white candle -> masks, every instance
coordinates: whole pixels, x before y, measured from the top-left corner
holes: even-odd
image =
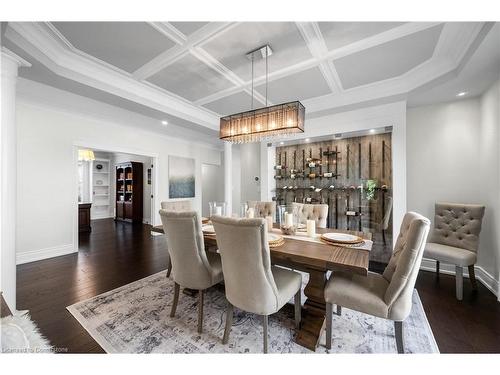
[[[255,214],[255,212],[254,208],[249,208],[247,211],[247,218],[254,218]]]
[[[306,222],[307,228],[307,233],[308,237],[315,237],[316,231],[315,232],[315,227],[316,225],[315,220],[307,220],[307,224]]]
[[[293,214],[289,213],[285,213],[285,225],[288,229],[289,228],[293,226]]]
[[[266,216],[267,226],[269,232],[271,232],[273,228],[273,220],[272,216]]]
[[[222,214],[222,207],[220,206],[216,206],[215,209],[215,214],[219,216],[223,215]]]

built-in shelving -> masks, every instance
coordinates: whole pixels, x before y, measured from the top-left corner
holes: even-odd
[[[92,180],[93,192],[92,197],[91,218],[96,219],[112,217],[113,214],[111,210],[112,206],[111,201],[110,191],[112,179],[111,178],[111,164],[109,159],[96,158],[92,164]]]

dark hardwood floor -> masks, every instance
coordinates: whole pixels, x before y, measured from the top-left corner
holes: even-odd
[[[17,269],[17,298],[19,310],[27,309],[42,332],[60,352],[86,353],[91,352],[98,353],[103,351],[66,309],[67,306],[163,270],[167,267],[166,245],[164,236],[151,236],[148,225],[133,225],[106,219],[93,222],[91,234],[80,234],[80,253],[21,265]],[[479,289],[476,293],[472,292],[468,279],[464,280],[464,299],[461,303],[455,299],[455,282],[452,276],[441,275],[438,282],[434,273],[421,271],[417,283],[417,288],[441,353],[500,353],[500,305],[495,296],[479,283]],[[372,264],[374,270],[380,269],[380,265]]]

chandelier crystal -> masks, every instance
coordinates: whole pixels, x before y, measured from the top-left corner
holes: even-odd
[[[305,108],[299,101],[294,101],[277,105],[267,106],[268,80],[268,58],[272,53],[271,47],[266,45],[248,53],[247,56],[251,61],[252,75],[251,106],[251,110],[226,116],[220,119],[220,139],[227,142],[236,143],[256,142],[269,139],[278,136],[287,136],[292,134],[304,132]],[[254,60],[257,58],[265,58],[266,72],[266,106],[258,109],[253,109],[254,89]]]

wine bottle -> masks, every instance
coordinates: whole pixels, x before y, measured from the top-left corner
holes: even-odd
[[[311,173],[307,176],[311,179],[312,179],[316,178],[316,174],[315,173]]]
[[[278,179],[282,179],[284,177],[280,175],[275,175],[274,178],[278,180]]]
[[[326,178],[330,178],[333,177],[333,173],[331,172],[325,172],[322,177]]]
[[[274,168],[276,170],[282,170],[286,169],[286,166],[280,165],[275,165]]]

